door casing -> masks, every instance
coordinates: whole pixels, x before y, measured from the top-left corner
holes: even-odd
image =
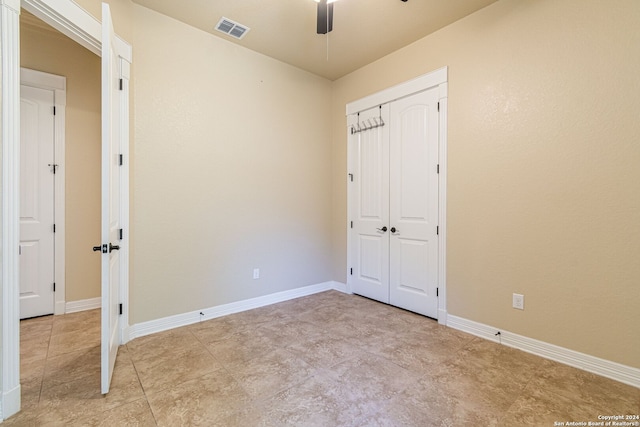
[[[438,87],[439,115],[439,134],[438,138],[439,152],[439,189],[439,232],[438,249],[439,253],[438,266],[438,287],[439,291],[438,308],[438,323],[445,325],[447,321],[446,288],[446,251],[447,229],[446,221],[447,159],[447,121],[448,99],[448,67],[443,67],[408,81],[373,94],[352,102],[346,105],[347,125],[347,135],[355,122],[355,114],[431,88]],[[352,152],[352,146],[348,144],[347,153],[347,161],[348,173],[345,177],[347,184],[347,216],[346,220],[347,232],[347,291],[352,292],[351,276],[352,256],[352,245],[356,243],[352,241],[350,230],[350,219],[354,213],[354,206],[352,206],[352,193],[349,175],[354,168],[355,153]]]
[[[100,56],[102,23],[71,0],[0,0],[0,57],[2,96],[1,130],[2,134],[2,231],[1,235],[2,249],[2,280],[0,289],[2,304],[2,342],[0,386],[0,421],[20,411],[20,393],[19,300],[19,179],[20,147],[19,128],[20,124],[19,97],[20,76],[19,15],[21,6],[45,22],[96,54]],[[121,298],[125,308],[121,321],[121,343],[128,342],[128,291],[129,241],[127,232],[121,244],[122,267],[121,272]],[[127,158],[122,171],[122,227],[129,232],[129,163]],[[131,46],[121,39],[116,38],[121,53],[122,76],[129,81],[132,56]],[[128,83],[119,119],[127,129],[129,125]],[[129,151],[128,131],[123,132],[122,151],[128,155]]]

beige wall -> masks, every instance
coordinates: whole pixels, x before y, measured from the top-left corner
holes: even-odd
[[[110,8],[114,29],[118,36],[130,43],[132,39],[132,29],[133,15],[132,10],[133,4],[131,0],[73,0],[90,14],[97,18],[100,21],[102,21],[102,2],[108,3]]]
[[[131,324],[327,281],[331,275],[331,209],[330,82],[275,60],[248,50],[142,7],[134,6],[135,118],[135,139],[132,195],[135,205],[132,221],[134,270],[131,283]],[[261,279],[252,280],[252,268],[261,268]]]
[[[346,258],[346,195],[345,186],[346,160],[345,103],[443,66],[449,66],[448,215],[448,313],[634,367],[640,367],[640,348],[637,344],[640,327],[640,186],[640,96],[640,2],[633,0],[607,2],[572,0],[502,0],[436,33],[334,82],[332,107],[333,127],[333,279],[345,282]],[[511,309],[511,293],[525,294],[525,311]]]
[[[65,141],[66,203],[66,248],[65,252],[66,270],[66,291],[65,298],[68,302],[100,297],[100,258],[90,249],[100,241],[100,134],[101,89],[100,58],[61,34],[25,24],[21,26],[21,66],[67,77],[67,92]]]

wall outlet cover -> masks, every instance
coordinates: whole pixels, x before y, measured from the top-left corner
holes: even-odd
[[[512,306],[517,309],[524,310],[524,295],[520,294],[513,293]]]

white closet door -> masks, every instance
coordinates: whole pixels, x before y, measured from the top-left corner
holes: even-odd
[[[435,88],[392,102],[390,108],[390,221],[390,275],[389,280],[390,304],[410,310],[437,319],[438,243],[437,229],[438,223],[438,110],[438,89]]]
[[[54,91],[21,85],[21,158],[20,181],[21,200],[20,215],[20,319],[54,313],[54,293],[53,289],[54,277],[54,176],[53,172],[54,156],[54,117],[53,113]]]
[[[389,189],[389,126],[388,125],[352,134],[349,138],[353,155],[352,171],[353,175],[352,190],[352,215],[353,227],[352,231],[351,257],[352,261],[351,282],[353,292],[385,303],[389,302]],[[388,104],[381,109],[377,107],[360,113],[358,121],[362,124],[375,123],[374,118],[382,117],[388,123]]]

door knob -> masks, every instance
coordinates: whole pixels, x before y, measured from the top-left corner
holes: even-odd
[[[114,250],[118,250],[121,248],[117,245],[112,245],[110,242],[109,245],[109,253],[110,253]]]
[[[387,227],[385,226],[381,227],[383,228],[377,228],[377,230],[383,232],[383,233],[387,231]]]
[[[101,246],[94,246],[93,249],[94,252],[98,252],[101,251]]]
[[[395,228],[395,227],[391,227],[391,230],[390,228],[391,233],[395,233],[400,231]]]

